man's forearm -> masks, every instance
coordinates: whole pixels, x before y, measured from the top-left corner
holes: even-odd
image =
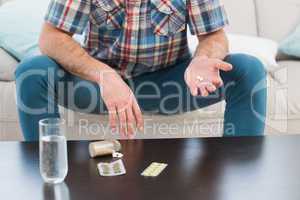
[[[101,73],[107,70],[111,69],[103,63],[95,59],[88,54],[77,42],[73,40],[72,36],[68,34],[55,29],[55,28],[48,24],[45,24],[43,28],[39,43],[42,53],[54,59],[65,69],[71,73],[76,75],[84,79],[98,83],[100,82],[101,77]]]
[[[223,60],[225,58],[229,51],[229,47],[228,40],[224,31],[225,30],[219,30],[219,31],[212,33],[211,33],[207,35],[199,36],[199,44],[197,48],[196,52],[194,56],[203,56],[211,58],[215,58]]]

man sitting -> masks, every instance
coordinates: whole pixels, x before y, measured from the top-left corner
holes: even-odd
[[[26,140],[38,140],[38,121],[43,118],[54,117],[59,117],[58,104],[77,111],[98,114],[108,111],[110,126],[115,133],[118,129],[120,133],[129,136],[133,135],[135,126],[143,130],[143,119],[142,112],[149,112],[163,114],[173,114],[186,112],[202,108],[226,99],[226,105],[224,125],[224,136],[262,135],[264,131],[266,108],[266,75],[263,64],[256,58],[242,54],[228,55],[228,41],[223,28],[229,23],[223,5],[217,0],[51,0],[41,35],[39,45],[41,50],[44,55],[24,60],[16,71],[16,77],[19,115],[23,133]],[[190,55],[187,41],[187,24],[193,34],[198,35],[199,43],[195,56]],[[85,33],[85,39],[83,47],[73,40],[72,35]]]

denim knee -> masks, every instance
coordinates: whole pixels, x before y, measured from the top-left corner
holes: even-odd
[[[22,74],[24,75],[25,73],[32,74],[44,71],[46,72],[49,68],[53,68],[53,69],[57,68],[57,63],[53,60],[47,56],[38,56],[30,58],[24,60],[20,63],[15,71],[15,76],[17,81],[21,76]]]
[[[245,54],[231,54],[233,55],[228,55],[224,61],[228,62],[233,65],[234,76],[238,82],[242,81],[251,88],[252,88],[257,84],[261,84],[266,85],[266,74],[267,74],[264,66],[262,62],[257,58],[253,56]]]
[[[46,56],[36,56],[38,57],[33,57],[25,60],[20,63],[15,72],[18,101],[22,99],[24,103],[32,104],[30,103],[33,102],[39,97],[40,97],[43,90],[47,90],[48,86],[48,80],[54,80],[58,78],[59,67],[55,61],[50,58]],[[50,77],[52,73],[53,77]]]
[[[230,54],[232,55],[228,55],[225,59],[225,61],[231,63],[234,67],[238,67],[241,72],[245,74],[246,73],[252,74],[259,78],[263,78],[266,77],[266,71],[264,66],[262,62],[257,58],[253,56],[245,54]]]

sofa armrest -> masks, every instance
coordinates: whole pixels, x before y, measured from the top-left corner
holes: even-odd
[[[18,61],[15,59],[4,50],[1,47],[0,50],[0,81],[15,81],[14,72],[18,64]]]

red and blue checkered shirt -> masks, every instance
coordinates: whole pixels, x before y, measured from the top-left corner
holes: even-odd
[[[109,65],[115,69],[125,77],[131,77],[154,71],[171,66],[190,56],[187,40],[187,26],[188,24],[192,34],[201,35],[216,31],[228,24],[228,20],[223,5],[219,0],[51,0],[48,11],[45,18],[47,22],[58,28],[71,33],[80,34],[85,34],[84,47],[89,54],[95,58]]]

